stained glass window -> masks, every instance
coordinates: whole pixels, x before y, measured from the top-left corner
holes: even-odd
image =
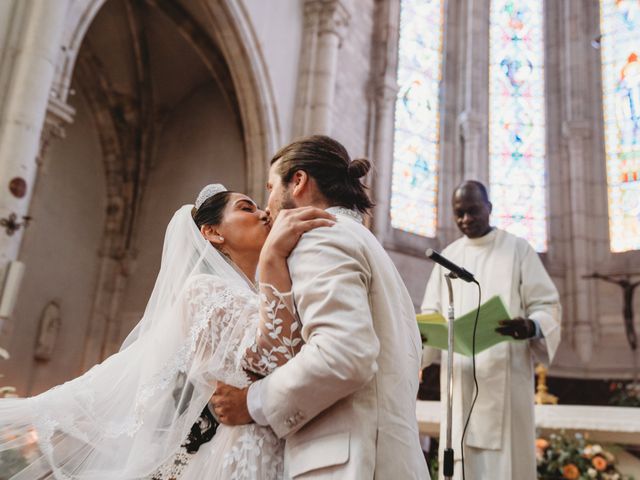
[[[396,101],[395,116],[394,154],[391,202],[391,223],[393,227],[423,236],[433,237],[436,233],[438,160],[439,156],[439,130],[440,126],[439,103],[442,58],[443,32],[443,0],[402,0],[401,7],[399,53],[397,78],[399,89]]]
[[[528,240],[539,253],[547,249],[545,141],[543,12],[543,0],[492,0],[490,16],[489,133],[490,185],[493,208],[493,224]]]
[[[640,249],[640,47],[640,2],[636,0],[601,0],[601,48],[605,145],[608,186],[610,247],[612,252],[620,252]]]

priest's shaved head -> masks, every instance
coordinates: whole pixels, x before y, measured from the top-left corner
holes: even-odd
[[[482,197],[485,202],[490,203],[488,192],[484,184],[479,181],[475,180],[465,180],[457,186],[454,192],[454,198],[456,193],[460,190],[471,191],[475,191],[479,193]]]
[[[490,232],[492,228],[489,222],[492,209],[492,205],[489,199],[486,187],[481,182],[474,180],[468,180],[463,182],[455,189],[452,200],[453,211],[456,224],[462,233],[469,238],[479,238]]]

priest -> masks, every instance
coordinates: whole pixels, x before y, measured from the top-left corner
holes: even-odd
[[[512,337],[517,341],[500,343],[476,356],[476,367],[479,395],[469,422],[464,444],[465,475],[467,479],[536,480],[534,404],[534,361],[548,364],[552,360],[560,342],[560,322],[561,310],[558,293],[537,254],[525,240],[490,225],[489,219],[492,208],[485,186],[478,181],[466,181],[457,187],[453,196],[453,210],[456,224],[464,236],[451,244],[442,252],[443,256],[472,272],[482,288],[483,301],[499,294],[507,308],[510,318],[501,323],[498,333]],[[462,479],[461,436],[475,394],[471,358],[456,354],[454,358],[452,439],[455,454],[454,479]],[[422,313],[438,312],[447,317],[448,293],[444,276],[448,272],[436,264],[428,281],[422,307]],[[456,280],[453,288],[456,317],[473,310],[479,305],[477,285]],[[442,418],[446,419],[446,375],[447,353],[426,346],[423,352],[423,366],[430,364],[441,354],[441,392]],[[441,422],[440,460],[444,449],[446,425]]]

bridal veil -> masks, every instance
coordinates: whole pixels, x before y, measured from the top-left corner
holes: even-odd
[[[146,476],[171,456],[185,439],[213,392],[216,380],[243,387],[248,381],[241,368],[240,343],[247,330],[246,320],[250,313],[242,310],[257,304],[253,284],[203,238],[192,219],[192,205],[185,205],[175,213],[166,231],[160,271],[142,319],[126,339],[119,351],[81,376],[35,397],[0,400],[0,451],[38,447],[38,452],[26,467],[10,478],[17,480],[53,478],[87,480],[132,479]]]

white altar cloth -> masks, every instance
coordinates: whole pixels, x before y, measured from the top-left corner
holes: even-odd
[[[546,435],[553,431],[563,430],[568,433],[577,432],[586,433],[590,439],[598,442],[615,443],[631,445],[640,445],[640,408],[599,406],[563,405],[535,405],[535,412],[536,427],[542,435]],[[417,401],[416,411],[420,432],[433,437],[438,437],[441,414],[440,401]]]

